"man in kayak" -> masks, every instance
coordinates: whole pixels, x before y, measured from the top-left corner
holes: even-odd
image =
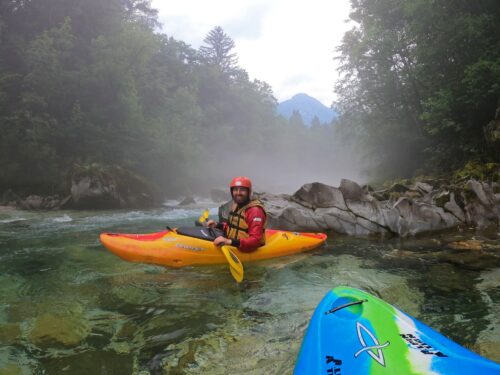
[[[212,227],[216,227],[224,231],[225,235],[217,237],[214,241],[215,246],[229,245],[236,247],[243,252],[253,252],[260,246],[265,244],[266,213],[263,205],[258,199],[252,199],[252,184],[250,179],[246,177],[236,177],[231,180],[230,187],[231,194],[233,201],[229,213],[228,222],[217,223],[212,220],[207,221],[207,226]]]

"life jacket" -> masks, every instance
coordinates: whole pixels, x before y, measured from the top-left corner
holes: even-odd
[[[258,200],[254,199],[244,206],[240,208],[234,203],[231,207],[228,217],[228,225],[226,230],[226,234],[227,238],[234,239],[240,239],[249,237],[248,232],[248,224],[246,223],[245,216],[246,210],[252,207],[261,207],[265,211],[263,204]],[[265,244],[265,231],[267,220],[267,213],[263,225],[263,230],[261,242],[261,246]]]

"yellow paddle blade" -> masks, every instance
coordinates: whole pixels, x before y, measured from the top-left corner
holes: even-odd
[[[201,223],[205,222],[208,219],[209,215],[209,211],[210,210],[206,209],[201,213],[203,214],[199,217],[198,221]]]
[[[243,280],[244,274],[244,270],[243,265],[239,259],[229,246],[222,246],[221,249],[225,257],[228,262],[230,267],[230,271],[235,280],[239,283]]]

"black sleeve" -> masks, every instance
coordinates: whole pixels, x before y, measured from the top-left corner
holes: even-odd
[[[235,246],[233,247],[239,248],[240,244],[240,240],[238,239],[233,239],[231,240],[232,242],[231,246]]]

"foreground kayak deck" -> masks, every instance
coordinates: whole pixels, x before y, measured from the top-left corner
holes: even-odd
[[[327,294],[316,309],[305,336],[295,369],[294,375],[324,374],[392,374],[396,375],[417,374],[500,374],[500,365],[466,349],[429,327],[378,298],[357,289],[345,287],[337,287]]]
[[[207,234],[207,239],[196,238],[180,234],[177,229],[148,234],[134,234],[104,233],[100,235],[101,242],[111,252],[128,261],[155,264],[172,267],[180,267],[194,265],[225,264],[227,261],[219,248],[213,245],[211,238]],[[242,262],[254,261],[295,254],[313,249],[324,243],[327,236],[321,233],[302,233],[267,229],[266,234],[266,244],[251,253],[240,252],[237,248],[230,247]],[[198,230],[205,234],[203,229]]]

